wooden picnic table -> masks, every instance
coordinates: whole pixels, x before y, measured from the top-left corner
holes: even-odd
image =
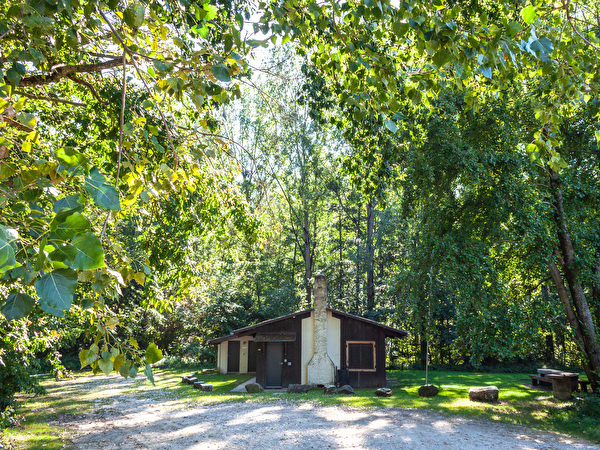
[[[587,390],[585,385],[579,381],[579,374],[552,369],[537,369],[538,375],[529,375],[532,381],[532,385],[551,385],[556,397],[560,396],[564,399],[570,398],[571,392],[579,390],[579,385],[581,385],[582,390]],[[561,392],[556,396],[559,391]]]

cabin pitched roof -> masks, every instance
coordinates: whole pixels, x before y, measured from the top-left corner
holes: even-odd
[[[308,309],[271,319],[263,321],[253,325],[234,330],[228,335],[217,338],[207,341],[208,345],[215,345],[225,341],[238,338],[247,335],[255,334],[260,327],[278,322],[284,320],[292,318],[297,318],[301,319],[309,317],[314,308]],[[397,338],[403,338],[409,335],[407,332],[390,326],[379,323],[370,319],[365,318],[329,308],[326,310],[332,313],[334,317],[360,321],[383,329],[386,337]]]

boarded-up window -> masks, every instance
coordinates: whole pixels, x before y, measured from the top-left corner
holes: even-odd
[[[371,341],[348,341],[346,345],[346,352],[347,368],[352,371],[376,371],[375,350],[375,342]]]

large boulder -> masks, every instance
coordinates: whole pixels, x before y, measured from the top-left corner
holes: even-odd
[[[499,397],[499,389],[494,386],[486,386],[482,387],[473,387],[469,389],[469,400],[474,401],[486,402],[490,403],[493,402],[497,402]]]
[[[375,391],[375,395],[379,397],[391,397],[392,395],[392,390],[388,388],[379,388]]]
[[[200,381],[195,377],[188,377],[187,382],[188,384],[192,385],[197,382]]]
[[[308,384],[289,384],[287,390],[288,393],[306,393],[310,390],[312,386]]]
[[[335,385],[325,385],[323,389],[323,393],[327,395],[335,394],[337,391],[337,389]]]
[[[198,381],[193,384],[194,389],[202,389],[203,382],[202,381]]]
[[[264,390],[262,386],[260,384],[256,383],[248,383],[250,384],[246,384],[245,388],[248,393],[256,393],[263,392]]]
[[[337,393],[342,394],[351,395],[355,395],[355,392],[353,388],[349,385],[344,385],[337,389]]]
[[[436,396],[439,392],[439,388],[434,385],[429,384],[421,386],[418,390],[418,395],[422,397],[432,397]]]

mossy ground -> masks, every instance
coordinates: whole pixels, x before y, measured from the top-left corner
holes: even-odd
[[[526,374],[445,372],[431,372],[429,382],[441,388],[439,394],[432,398],[419,397],[417,391],[424,382],[423,371],[390,371],[388,375],[393,392],[393,397],[385,398],[373,396],[374,389],[356,389],[356,396],[324,396],[320,390],[312,390],[306,394],[266,393],[251,395],[229,392],[232,388],[249,379],[253,375],[226,374],[203,374],[199,379],[213,385],[213,392],[203,392],[181,382],[181,377],[191,372],[190,370],[156,370],[154,386],[143,378],[125,381],[115,376],[108,379],[102,376],[93,377],[87,373],[78,374],[75,382],[57,382],[52,379],[42,380],[48,394],[40,396],[21,396],[18,412],[26,417],[20,426],[5,431],[5,436],[11,440],[17,448],[30,449],[44,448],[48,449],[71,448],[68,429],[61,425],[61,419],[82,417],[104,405],[112,404],[121,395],[130,394],[139,399],[146,398],[165,403],[170,408],[186,408],[213,403],[232,402],[266,402],[276,398],[297,402],[312,402],[323,405],[342,405],[361,408],[377,408],[392,407],[432,409],[446,414],[485,419],[523,426],[545,431],[555,431],[600,443],[600,423],[594,418],[581,417],[574,413],[574,402],[561,402],[554,399],[551,392],[529,389],[523,383],[528,379]],[[476,403],[468,400],[468,391],[471,386],[496,385],[500,391],[500,400],[497,404]]]

